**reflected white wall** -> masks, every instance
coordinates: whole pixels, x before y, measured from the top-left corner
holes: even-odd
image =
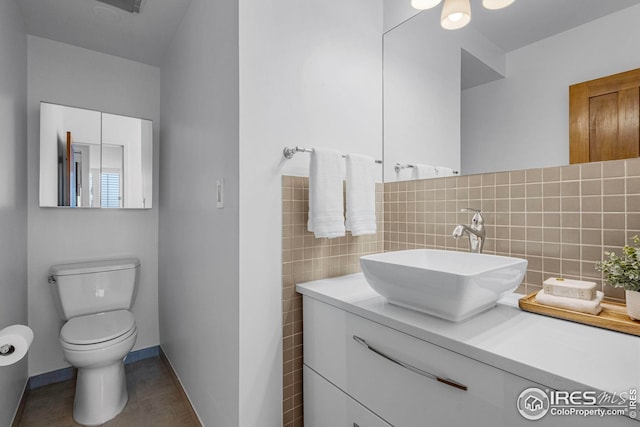
[[[439,22],[439,14],[426,10],[385,34],[384,41],[384,182],[411,179],[411,169],[395,173],[394,164],[423,164],[438,167],[446,167],[466,173],[461,166],[461,53],[463,48],[501,75],[505,72],[505,56],[503,52],[471,26],[455,31],[449,31],[442,28]]]
[[[640,6],[634,6],[508,53],[506,57],[506,78],[463,91],[462,96],[462,167],[466,174],[565,165],[569,163],[569,85],[637,68],[640,63],[640,51],[637,47],[637,42],[640,38]]]
[[[142,144],[142,131],[143,121],[140,119],[104,113],[102,116],[102,140],[103,144],[122,146],[124,158],[120,160],[120,164],[123,168],[124,192],[123,196],[124,207],[131,208],[144,208],[146,195],[143,192],[143,185],[142,181],[143,169]],[[147,207],[151,206],[151,193],[147,198]]]

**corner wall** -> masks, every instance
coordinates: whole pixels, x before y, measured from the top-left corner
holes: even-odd
[[[300,153],[291,160],[283,160],[282,151],[286,145],[333,147],[345,153],[354,152],[381,158],[382,154],[382,0],[325,0],[285,1],[241,0],[240,5],[240,290],[240,426],[282,426],[282,259],[280,242],[282,238],[282,209],[279,203],[282,193],[282,175],[306,175],[310,154]]]
[[[282,159],[284,145],[325,146],[381,158],[382,96],[381,56],[382,2],[323,0],[306,2],[243,0],[193,0],[162,64],[162,198],[160,212],[160,314],[161,343],[202,421],[207,425],[282,426],[282,273],[281,242],[281,174],[307,175],[308,155],[300,154],[290,161]],[[225,178],[225,209],[215,209],[215,181]]]
[[[159,297],[161,344],[203,424],[209,426],[238,426],[238,378],[239,374],[238,289],[238,173],[238,2],[234,0],[193,0],[166,54],[161,70],[162,79],[161,98],[162,127],[161,131],[160,270]],[[224,209],[216,209],[216,180],[224,178]],[[256,407],[260,407],[260,401],[252,403]],[[257,362],[262,354],[255,354]]]
[[[28,239],[29,323],[36,337],[30,351],[29,362],[29,376],[37,375],[69,366],[64,360],[59,342],[59,333],[63,322],[55,310],[52,294],[47,281],[50,266],[54,264],[95,259],[135,256],[141,260],[141,277],[136,301],[133,309],[139,333],[134,350],[158,345],[158,206],[158,148],[160,120],[160,77],[159,68],[34,36],[28,36],[28,111]],[[154,207],[148,210],[39,208],[39,153],[40,101],[45,101],[153,120],[154,140]]]
[[[13,324],[27,324],[27,172],[26,145],[27,47],[25,31],[21,15],[15,0],[2,0],[0,4],[0,93],[0,126],[3,136],[0,140],[0,219],[0,291],[0,329]],[[17,364],[0,368],[0,426],[10,426],[27,380],[27,357]]]

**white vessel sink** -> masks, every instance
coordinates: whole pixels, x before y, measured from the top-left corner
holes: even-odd
[[[525,274],[528,261],[523,259],[485,254],[427,249],[417,249],[362,256],[360,260],[362,269],[366,279],[372,288],[391,303],[416,310],[452,321],[460,321],[495,306],[497,301],[505,294],[514,291],[520,284]]]

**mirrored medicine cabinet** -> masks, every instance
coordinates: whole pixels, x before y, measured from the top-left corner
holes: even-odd
[[[152,207],[152,183],[153,147],[152,122],[148,120],[73,107],[41,102],[40,107],[40,188],[39,195],[40,207],[97,208],[123,208],[148,209]]]

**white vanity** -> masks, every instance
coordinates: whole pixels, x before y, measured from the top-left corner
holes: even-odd
[[[590,417],[547,415],[537,421],[529,421],[521,416],[516,406],[519,394],[530,387],[560,391],[593,390],[618,393],[640,388],[640,338],[523,312],[508,302],[501,303],[495,308],[461,322],[455,323],[390,304],[369,287],[361,273],[300,284],[296,288],[304,297],[304,414],[306,427],[449,426],[509,427],[516,426],[640,426],[640,422],[622,416]]]

